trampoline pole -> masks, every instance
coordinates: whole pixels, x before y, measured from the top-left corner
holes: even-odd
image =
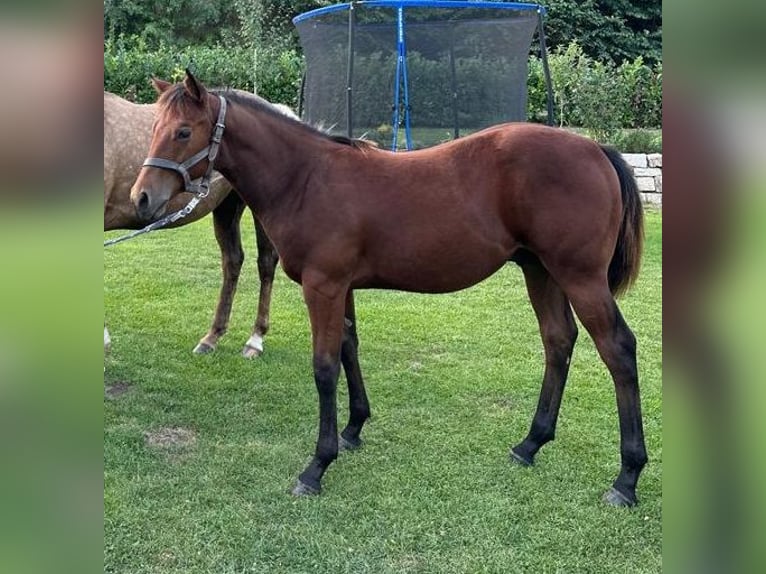
[[[395,74],[394,93],[393,113],[392,124],[393,130],[392,147],[392,151],[397,151],[398,145],[399,108],[400,86],[401,64],[400,57],[397,57],[397,61]]]
[[[355,2],[351,1],[349,5],[348,32],[348,50],[347,73],[346,102],[346,109],[347,115],[346,120],[347,136],[353,139],[353,82],[354,52],[355,48],[354,44],[355,34]]]
[[[400,89],[403,60],[403,47],[401,41],[403,37],[402,31],[401,8],[399,10],[397,25],[398,30],[397,39],[397,58],[394,89],[393,117],[392,122],[393,132],[392,151],[397,151],[398,147],[398,135],[400,116]]]
[[[410,114],[409,91],[406,55],[406,48],[404,30],[404,11],[401,5],[398,10],[399,47],[401,56],[402,66],[402,76],[404,95],[404,110],[405,130],[406,148],[409,152],[413,148],[411,133]]]
[[[454,139],[458,139],[460,137],[459,130],[458,105],[458,95],[457,86],[456,69],[454,49],[454,25],[452,32],[450,35],[450,60],[451,78],[452,98],[453,112],[454,134]]]
[[[298,98],[298,115],[300,118],[305,120],[303,112],[304,112],[305,98],[305,89],[307,78],[307,70],[304,70],[302,76],[301,81]]]
[[[547,96],[547,125],[551,126],[555,125],[553,98],[553,94],[552,81],[547,56],[546,41],[544,27],[543,15],[542,10],[538,8],[538,32],[541,58],[546,86]]]

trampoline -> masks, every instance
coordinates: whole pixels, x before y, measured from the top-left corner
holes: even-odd
[[[536,31],[548,94],[547,122],[553,124],[552,91],[547,61],[543,23],[545,10],[541,5],[512,2],[422,0],[372,0],[335,4],[303,13],[294,18],[306,60],[306,69],[301,88],[300,111],[304,120],[338,134],[354,137],[366,137],[394,150],[428,147],[502,122],[527,120],[527,83],[529,54]]]

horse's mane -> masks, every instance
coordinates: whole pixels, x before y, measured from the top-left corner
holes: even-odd
[[[284,123],[287,123],[305,132],[339,144],[362,150],[377,149],[377,144],[371,141],[339,135],[333,135],[285,114],[270,102],[250,92],[229,88],[209,89],[210,94],[220,95],[233,102],[269,115]],[[177,84],[163,93],[158,101],[161,106],[171,106],[181,110],[192,104],[191,99],[187,96],[185,87],[181,84]]]
[[[232,101],[268,114],[279,119],[279,120],[296,126],[305,131],[336,143],[363,150],[369,149],[378,147],[375,143],[367,140],[338,135],[334,135],[294,118],[288,116],[279,111],[272,103],[252,93],[239,90],[227,89],[221,90],[210,90],[212,94],[221,95]]]

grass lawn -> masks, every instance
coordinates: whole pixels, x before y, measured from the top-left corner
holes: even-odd
[[[525,435],[535,409],[543,370],[542,346],[520,270],[512,263],[478,286],[459,293],[435,296],[365,290],[357,293],[361,363],[374,416],[363,431],[364,449],[342,455],[325,475],[321,497],[296,499],[286,493],[314,450],[318,406],[311,370],[310,329],[299,289],[279,270],[264,357],[249,362],[238,355],[254,319],[257,289],[254,247],[250,248],[229,332],[213,355],[194,357],[190,351],[209,326],[220,282],[219,259],[209,219],[173,231],[160,232],[105,250],[104,293],[106,316],[114,342],[105,363],[104,434],[104,571],[126,573],[428,573],[659,572],[662,568],[662,258],[661,213],[647,213],[647,239],[642,276],[619,305],[638,338],[644,422],[650,460],[639,483],[640,505],[630,510],[608,508],[600,500],[619,470],[619,435],[613,385],[584,328],[576,347],[555,441],[541,450],[533,469],[510,464],[507,450]],[[339,426],[347,419],[345,384],[340,381]],[[252,229],[246,230],[245,246],[254,246]]]
[[[623,152],[638,153],[662,153],[662,129],[656,129],[622,129],[615,133],[608,140],[598,140],[615,147]],[[417,126],[411,129],[413,149],[419,149],[429,147],[452,140],[454,136],[453,130],[443,127],[436,128]],[[376,142],[384,149],[390,149],[392,142],[392,131],[388,129],[383,132],[374,127],[362,129],[354,133]],[[399,128],[397,147],[401,150],[406,150],[406,136],[404,128]],[[586,128],[566,127],[566,130],[596,139]],[[460,128],[461,138],[474,133],[477,129]]]

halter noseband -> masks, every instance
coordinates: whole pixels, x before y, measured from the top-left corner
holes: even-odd
[[[214,160],[216,159],[225,127],[224,123],[227,106],[226,99],[219,94],[220,106],[217,120],[210,138],[210,144],[186,160],[182,163],[161,158],[149,157],[143,163],[143,167],[155,167],[178,172],[183,178],[185,191],[195,193],[198,201],[208,196],[211,176],[212,176]],[[198,184],[193,183],[187,170],[204,159],[208,159],[208,166],[206,172]]]

